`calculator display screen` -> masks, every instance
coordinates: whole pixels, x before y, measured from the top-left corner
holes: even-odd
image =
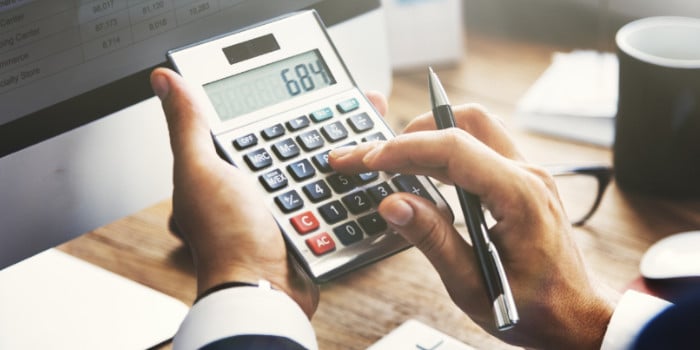
[[[313,50],[287,58],[263,66],[204,85],[204,89],[211,100],[221,121],[226,121],[253,111],[288,100],[300,95],[327,87],[337,83],[318,50]]]

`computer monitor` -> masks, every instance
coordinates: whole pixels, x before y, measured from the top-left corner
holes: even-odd
[[[361,87],[388,93],[392,80],[380,0],[0,0],[0,268],[4,267],[81,234],[168,198],[172,190],[171,173],[172,164],[166,125],[159,103],[151,91],[148,79],[151,69],[165,64],[165,51],[243,27],[290,11],[315,8],[329,28],[329,33]]]

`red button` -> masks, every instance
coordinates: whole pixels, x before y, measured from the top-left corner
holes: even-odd
[[[308,211],[291,218],[290,221],[293,226],[297,231],[299,233],[303,235],[319,228],[319,222],[312,213],[311,211]]]
[[[328,233],[324,232],[324,233],[317,235],[306,240],[306,242],[309,247],[315,255],[319,256],[334,250],[335,248],[335,243],[331,237]]]

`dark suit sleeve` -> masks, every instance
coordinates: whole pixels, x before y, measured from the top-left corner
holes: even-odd
[[[700,289],[696,289],[675,300],[673,306],[666,309],[648,323],[636,339],[633,349],[637,350],[656,349],[700,349]]]
[[[291,339],[276,336],[256,335],[241,335],[218,340],[203,347],[202,350],[253,350],[266,349],[289,350],[305,350],[307,349]]]

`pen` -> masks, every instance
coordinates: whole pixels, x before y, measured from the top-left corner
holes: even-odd
[[[455,186],[459,200],[481,273],[485,284],[489,299],[492,303],[497,328],[501,331],[510,329],[518,322],[519,318],[516,307],[508,281],[496,248],[490,240],[479,197],[466,191],[458,186]],[[456,126],[452,110],[443,87],[434,71],[429,66],[429,85],[433,115],[438,129],[444,129]]]

